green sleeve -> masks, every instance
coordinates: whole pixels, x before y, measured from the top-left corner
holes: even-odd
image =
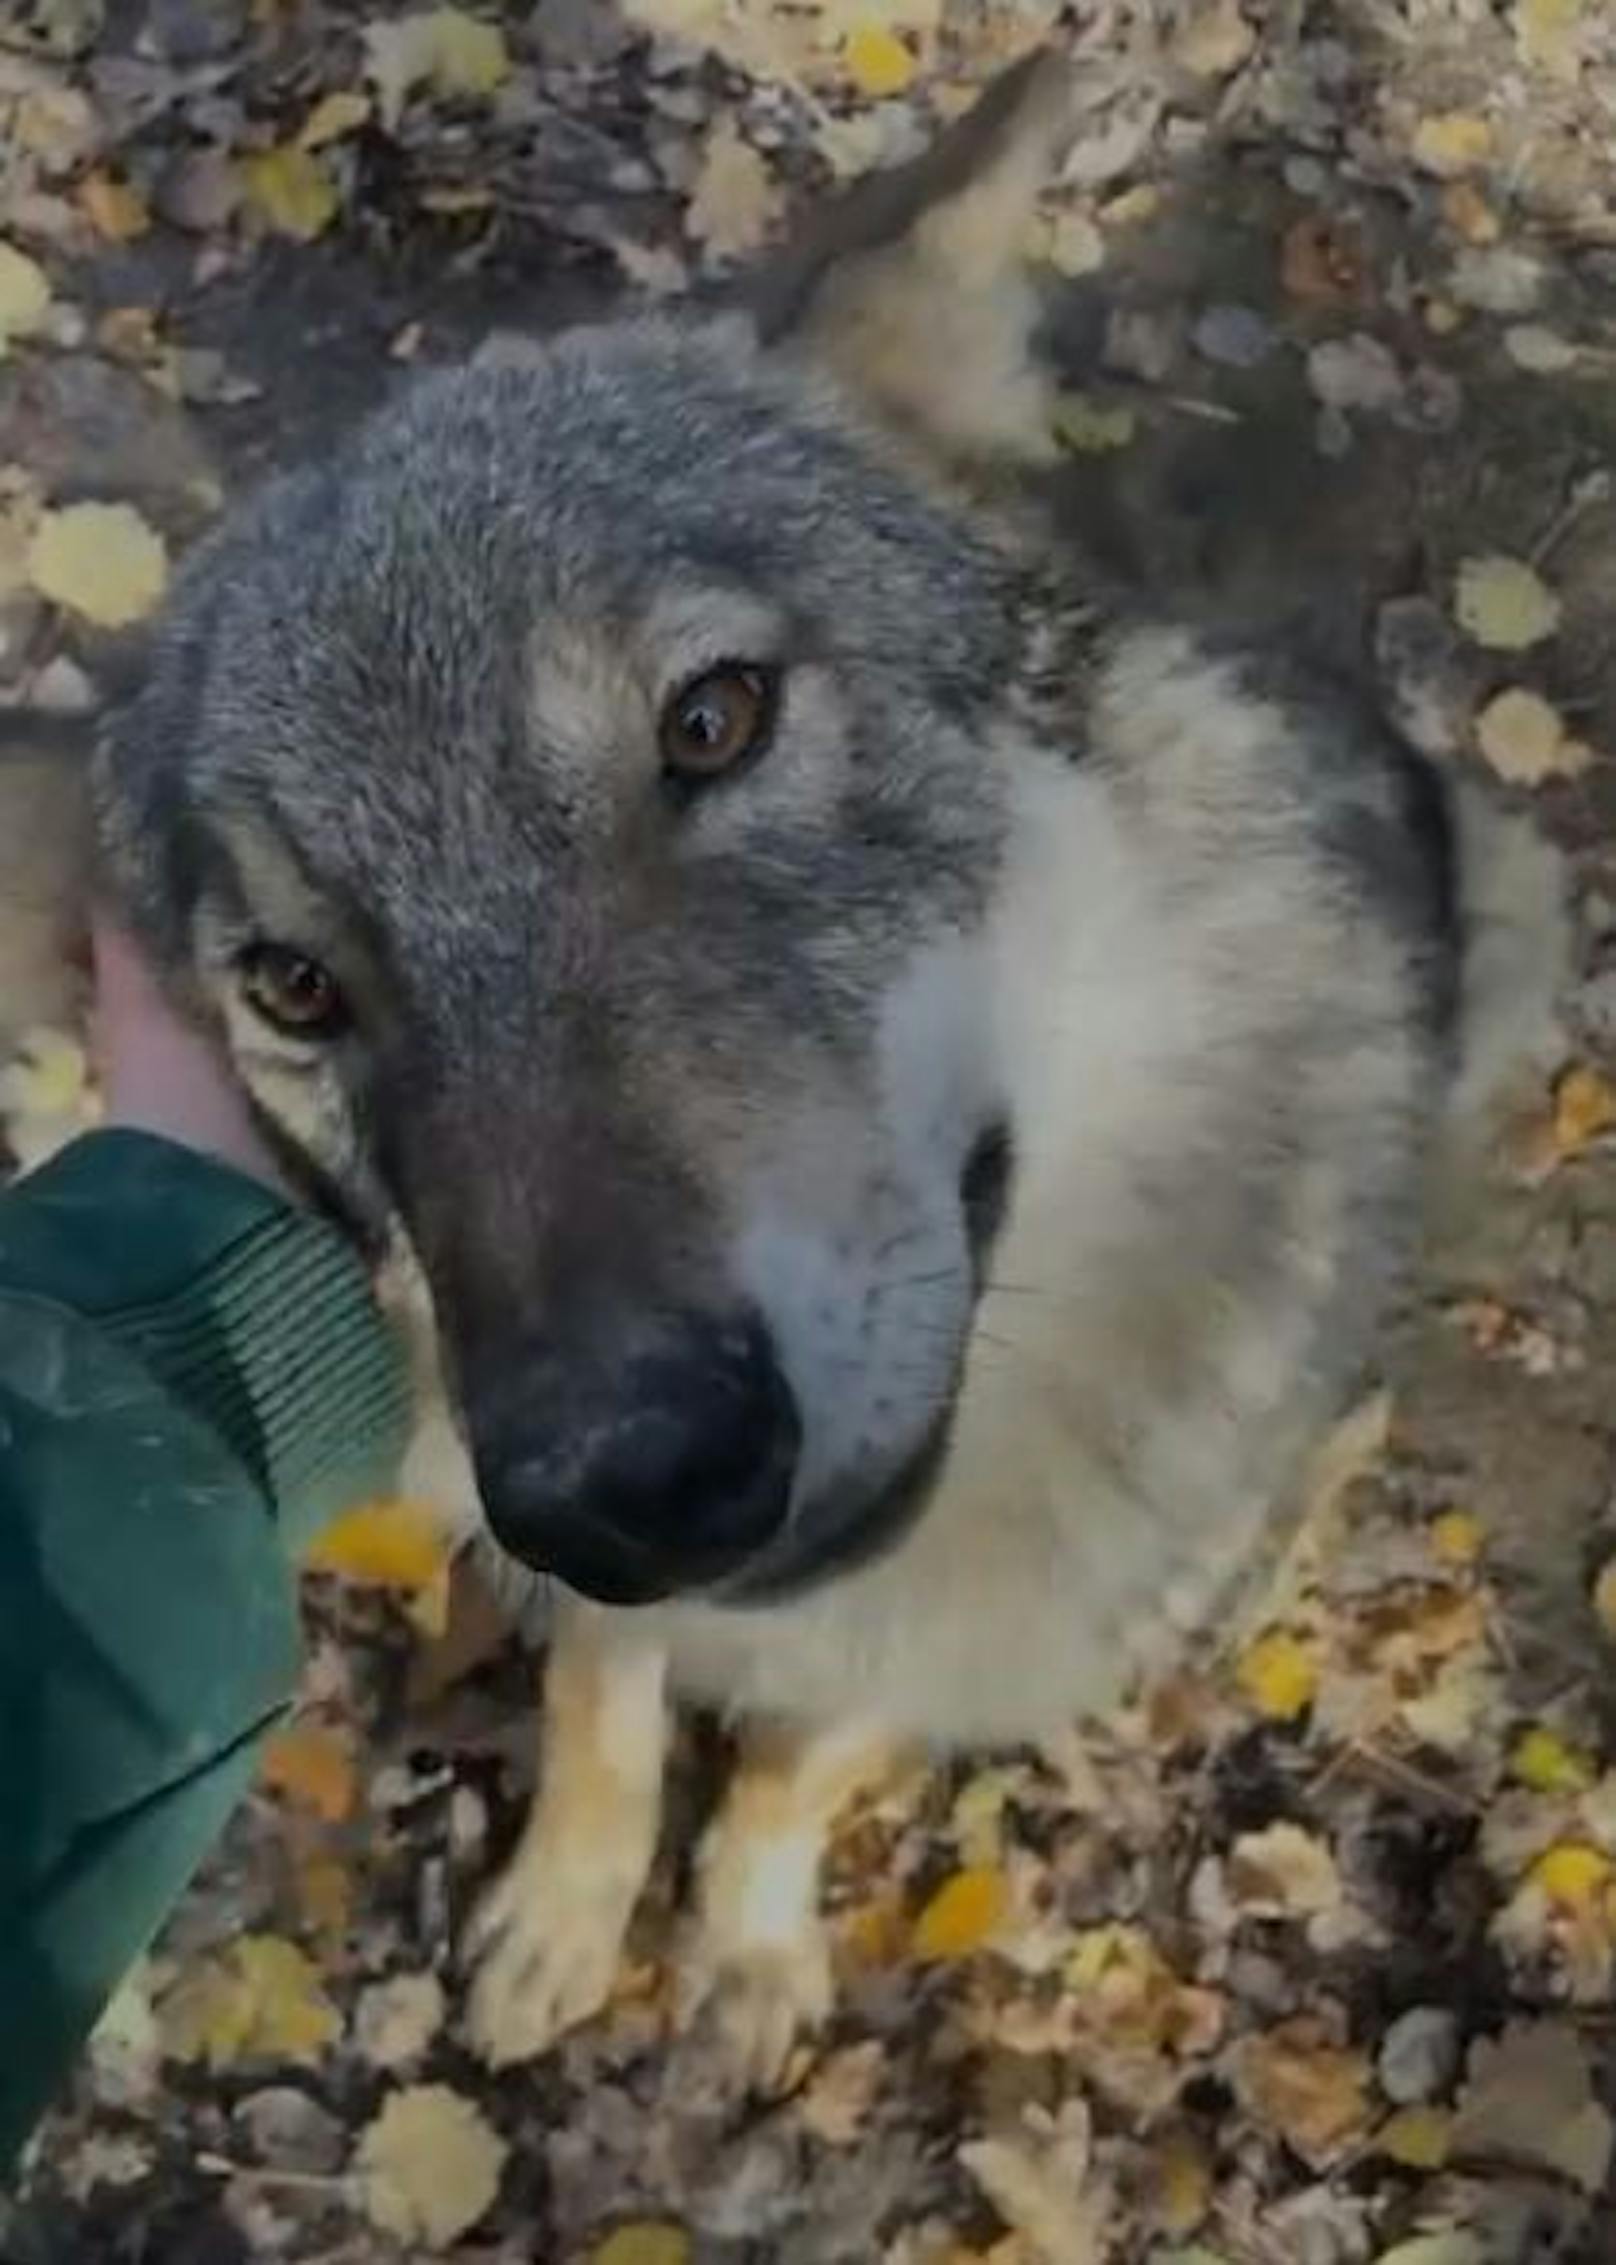
[[[296,1552],[331,1515],[391,1484],[405,1429],[404,1369],[355,1255],[333,1230],[226,1167],[148,1135],[111,1130],[86,1137],[0,1198],[0,2174],[66,2072],[113,1988],[162,1922],[250,1778],[257,1741],[290,1695],[297,1664]]]

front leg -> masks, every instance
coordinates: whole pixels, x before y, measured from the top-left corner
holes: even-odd
[[[664,1651],[617,1620],[567,1601],[560,1605],[546,1670],[540,1726],[540,1778],[534,1803],[517,1849],[472,1916],[469,1948],[476,1965],[467,2021],[472,2045],[491,2066],[503,2066],[544,2052],[563,2032],[598,2012],[611,1992],[633,1908],[650,1870],[658,1832],[667,1728]]]
[[[892,1746],[864,1726],[812,1731],[759,1723],[744,1730],[737,1771],[702,1848],[695,1927],[681,1977],[687,2012],[708,2004],[734,2075],[754,2089],[778,2089],[800,2035],[824,2022],[832,2001],[829,1947],[819,1908],[821,1864],[834,1822],[853,1797],[887,1778],[895,1761]]]

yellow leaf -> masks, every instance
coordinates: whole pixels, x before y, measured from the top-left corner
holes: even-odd
[[[1258,1712],[1270,1720],[1289,1721],[1298,1718],[1312,1702],[1318,1688],[1317,1662],[1296,1638],[1284,1630],[1274,1630],[1257,1639],[1241,1657],[1236,1667],[1236,1681]]]
[[[79,185],[76,193],[79,206],[97,234],[109,242],[122,243],[133,241],[145,234],[150,226],[150,211],[143,196],[129,184],[98,170],[88,175]]]
[[[1528,1878],[1551,1902],[1569,1911],[1586,1910],[1593,1906],[1616,1875],[1616,1864],[1601,1850],[1581,1843],[1557,1843],[1543,1853],[1531,1867]]]
[[[426,1592],[441,1584],[447,1567],[447,1545],[436,1514],[425,1504],[402,1499],[363,1505],[339,1518],[316,1538],[303,1558],[306,1570],[336,1574],[358,1584]]]
[[[1215,2182],[1213,2166],[1201,2143],[1188,2131],[1174,2132],[1158,2145],[1150,2166],[1154,2222],[1169,2236],[1182,2237],[1193,2233],[1209,2213]]]
[[[1075,453],[1110,453],[1125,447],[1133,440],[1138,423],[1134,410],[1125,404],[1105,405],[1078,391],[1061,395],[1053,415],[1053,430],[1058,443]]]
[[[1546,1726],[1535,1726],[1527,1730],[1517,1742],[1510,1757],[1510,1771],[1517,1781],[1534,1791],[1551,1794],[1584,1792],[1594,1783],[1597,1774],[1589,1762]]]
[[[1460,111],[1429,115],[1418,122],[1413,138],[1413,156],[1423,170],[1447,180],[1484,163],[1493,147],[1493,129],[1484,118]]]
[[[1503,223],[1495,209],[1471,181],[1460,180],[1449,183],[1442,196],[1442,213],[1447,222],[1464,241],[1473,245],[1486,245],[1498,241],[1503,231]]]
[[[1527,649],[1552,635],[1560,622],[1561,602],[1529,564],[1506,555],[1486,554],[1462,561],[1456,582],[1455,615],[1459,624],[1476,643],[1490,650],[1511,651]]]
[[[843,58],[849,79],[859,94],[870,100],[880,100],[904,93],[915,77],[918,63],[912,50],[889,28],[874,22],[858,26],[847,35],[843,47]]]
[[[370,98],[354,90],[338,90],[326,94],[314,105],[297,137],[297,144],[304,151],[312,152],[354,133],[368,121],[372,108]]]
[[[1524,62],[1569,82],[1577,78],[1582,55],[1581,28],[1583,0],[1519,0],[1515,21],[1517,46]]]
[[[1434,1553],[1449,1565],[1462,1566],[1473,1564],[1480,1556],[1484,1543],[1484,1531],[1479,1520],[1473,1514],[1457,1509],[1450,1509],[1439,1514],[1430,1522],[1429,1535]]]
[[[1450,2152],[1454,2119],[1451,2110],[1429,2105],[1410,2105],[1391,2115],[1376,2136],[1376,2151],[1407,2168],[1434,2172],[1445,2167]]]
[[[126,627],[150,614],[163,596],[168,576],[167,552],[162,539],[130,505],[85,502],[42,514],[28,549],[26,568],[29,581],[40,594],[98,626],[108,628]]]
[[[250,2057],[312,2062],[341,2034],[341,2017],[320,1990],[314,1967],[298,1946],[275,1936],[246,1934],[182,1978],[159,2009],[165,2052],[182,2060],[202,2059],[216,2071]]]
[[[1570,735],[1557,711],[1538,694],[1517,686],[1500,692],[1480,711],[1475,728],[1478,748],[1496,774],[1510,783],[1534,786],[1554,776],[1574,776],[1586,767],[1591,755],[1585,744]]]
[[[29,336],[41,326],[50,304],[51,292],[46,274],[36,261],[0,237],[0,356],[12,338]]]
[[[496,2197],[508,2148],[474,2104],[443,2084],[427,2084],[394,2091],[361,2136],[356,2159],[363,2186],[365,2212],[374,2225],[402,2241],[445,2249],[484,2215]]]
[[[376,89],[381,124],[390,131],[397,125],[410,94],[424,83],[443,99],[480,98],[494,94],[509,76],[511,64],[503,32],[498,25],[482,21],[452,6],[369,23],[364,32],[367,75]]]
[[[353,1811],[356,1789],[351,1744],[341,1733],[312,1723],[302,1723],[272,1735],[265,1743],[260,1770],[264,1784],[294,1805],[311,1811],[329,1823],[342,1823]]]
[[[246,156],[238,165],[247,203],[273,232],[301,241],[311,241],[324,232],[338,214],[341,198],[334,182],[310,151],[294,143]]]
[[[1553,1129],[1555,1145],[1561,1156],[1574,1155],[1616,1126],[1616,1087],[1599,1072],[1585,1065],[1575,1065],[1563,1074],[1555,1086]]]
[[[354,1883],[346,1866],[337,1857],[322,1853],[293,1860],[292,1883],[300,1925],[328,1945],[336,1945],[346,1935],[353,1917]]]
[[[1162,191],[1154,184],[1140,182],[1111,198],[1101,207],[1099,217],[1106,225],[1114,227],[1140,225],[1155,217],[1162,203]]]
[[[608,2234],[592,2253],[591,2265],[687,2265],[692,2253],[689,2238],[681,2227],[666,2221],[641,2220],[627,2222]]]
[[[1002,1925],[1009,1907],[1009,1892],[1004,1873],[992,1867],[976,1866],[955,1871],[935,1892],[916,1919],[913,1937],[914,1952],[923,1960],[961,1959],[981,1949]]]

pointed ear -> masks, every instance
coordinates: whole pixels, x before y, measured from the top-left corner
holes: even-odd
[[[1045,48],[1004,72],[978,103],[916,160],[868,177],[810,219],[803,234],[746,293],[763,344],[826,367],[884,420],[959,471],[1003,458],[1040,463],[1055,453],[1049,426],[1054,379],[1035,362],[1031,346],[1040,308],[1025,262],[1037,201],[1075,131],[1075,73],[1066,56]]]

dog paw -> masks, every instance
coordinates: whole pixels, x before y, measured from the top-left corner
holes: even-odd
[[[832,2007],[833,1989],[828,1944],[817,1924],[789,1940],[743,1946],[719,1946],[700,1933],[681,1964],[679,1996],[683,2013],[713,2039],[726,2077],[737,2089],[767,2094],[779,2092],[787,2082],[798,2047],[823,2025]]]
[[[588,1863],[517,1858],[491,1886],[474,1912],[465,1946],[475,1966],[465,2026],[472,2049],[493,2069],[539,2056],[568,2031],[595,2016],[607,2002],[617,1974],[633,1902],[633,1891]]]

